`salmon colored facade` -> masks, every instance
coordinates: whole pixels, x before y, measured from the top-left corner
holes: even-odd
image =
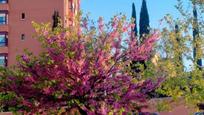
[[[80,2],[79,0],[0,0],[0,66],[8,66],[16,64],[16,56],[23,53],[25,48],[32,52],[36,55],[41,51],[41,47],[39,42],[34,38],[32,37],[35,33],[34,29],[32,25],[32,21],[39,23],[45,23],[50,22],[51,24],[53,23],[53,19],[52,18],[55,11],[59,12],[59,14],[62,20],[64,26],[72,26],[74,25],[73,20],[74,15],[77,15],[77,12],[79,12]]]

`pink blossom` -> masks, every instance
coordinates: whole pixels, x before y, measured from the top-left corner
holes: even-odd
[[[77,107],[91,115],[101,114],[106,115],[112,110],[116,113],[120,111],[121,108],[125,108],[127,112],[141,107],[140,103],[145,103],[147,99],[147,93],[152,91],[158,86],[160,81],[156,82],[149,80],[143,82],[135,83],[133,82],[135,76],[130,75],[131,70],[126,69],[131,63],[133,61],[148,60],[153,49],[154,44],[158,38],[158,33],[154,33],[141,44],[139,45],[130,33],[132,24],[125,21],[123,17],[115,17],[110,25],[111,29],[107,29],[101,17],[98,21],[98,31],[94,32],[87,27],[87,22],[82,22],[85,24],[81,28],[82,31],[80,36],[73,36],[73,34],[77,35],[77,32],[68,29],[67,33],[63,31],[58,35],[52,34],[48,38],[46,34],[43,43],[47,44],[43,56],[36,58],[33,56],[29,57],[23,54],[22,59],[25,63],[20,62],[19,71],[30,76],[23,79],[8,80],[10,84],[6,86],[5,90],[15,92],[20,97],[26,100],[30,100],[31,99],[39,103],[40,108],[28,104],[25,100],[24,105],[31,111],[38,111],[40,110],[49,111],[49,109],[59,109],[59,107],[63,107],[70,104],[70,109],[73,107]],[[15,77],[21,78],[23,77],[14,74]],[[32,59],[32,64],[28,63]],[[22,83],[19,86],[19,81]],[[123,38],[125,34],[125,38]]]

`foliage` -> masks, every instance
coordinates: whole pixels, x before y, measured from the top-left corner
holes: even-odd
[[[203,102],[204,98],[203,93],[204,95],[203,76],[203,69],[198,65],[197,61],[203,57],[203,47],[204,49],[203,42],[204,44],[203,37],[203,24],[204,26],[202,14],[203,9],[202,4],[194,3],[190,0],[188,1],[191,7],[185,10],[182,0],[178,0],[178,4],[176,7],[180,13],[182,17],[178,19],[173,19],[170,14],[164,17],[165,22],[165,26],[162,30],[162,36],[159,42],[158,47],[158,51],[160,55],[158,61],[155,71],[159,71],[157,75],[162,75],[167,79],[163,82],[161,86],[157,91],[160,94],[171,97],[177,101],[181,98],[185,100],[188,105],[196,107],[198,104]],[[195,16],[193,13],[193,8],[195,8],[195,4],[199,13],[197,23],[198,23],[197,28],[199,31],[199,36],[193,36],[192,34],[193,29],[196,25],[195,24]],[[193,57],[194,48],[197,49],[196,53],[197,57]],[[190,66],[186,64],[192,63]]]
[[[109,24],[105,25],[103,22],[102,18],[99,18],[97,27],[92,25],[87,18],[83,18],[81,27],[72,27],[64,29],[59,27],[52,30],[49,25],[41,24],[34,24],[37,33],[37,37],[41,42],[44,48],[44,52],[38,57],[33,56],[32,53],[27,53],[19,57],[19,62],[17,68],[8,72],[4,69],[4,74],[0,74],[1,81],[0,82],[0,90],[2,93],[6,92],[10,92],[15,94],[21,106],[20,110],[24,112],[44,114],[42,113],[65,112],[69,112],[76,108],[80,113],[89,114],[100,114],[129,112],[133,110],[139,111],[145,105],[148,96],[147,94],[156,88],[163,79],[159,79],[155,81],[148,79],[150,80],[137,81],[131,74],[130,62],[134,61],[147,60],[150,58],[153,45],[158,38],[158,33],[154,33],[139,46],[138,45],[135,38],[131,38],[131,30],[132,24],[125,21],[127,19],[123,16],[115,16]]]
[[[132,19],[134,20],[134,24],[135,24],[132,30],[133,30],[134,33],[136,37],[138,33],[137,27],[137,23],[136,12],[135,4],[133,2],[132,4]]]
[[[146,0],[142,0],[142,5],[140,13],[140,15],[139,28],[140,28],[139,31],[140,36],[141,40],[140,41],[142,42],[144,38],[143,39],[144,34],[147,34],[147,36],[150,32],[149,17],[148,10],[147,9]]]

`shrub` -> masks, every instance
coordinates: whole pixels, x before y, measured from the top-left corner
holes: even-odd
[[[137,45],[136,38],[131,38],[131,28],[132,24],[126,22],[124,16],[115,16],[108,25],[104,25],[102,18],[99,18],[97,27],[92,26],[86,18],[82,19],[82,24],[80,28],[72,27],[64,29],[60,28],[57,28],[53,31],[48,25],[34,24],[37,32],[37,36],[41,42],[44,48],[44,52],[38,57],[33,56],[32,53],[27,53],[19,57],[19,62],[17,68],[13,70],[12,74],[4,74],[0,83],[1,87],[0,88],[1,92],[12,92],[16,94],[22,106],[20,110],[24,112],[33,113],[71,112],[75,109],[82,114],[101,114],[114,113],[129,112],[133,110],[139,111],[144,106],[147,99],[147,93],[155,89],[161,81],[161,78],[156,81],[150,80],[137,81],[130,73],[131,73],[130,65],[132,61],[148,60],[152,51],[154,42],[158,39],[158,34],[154,33],[141,44]]]

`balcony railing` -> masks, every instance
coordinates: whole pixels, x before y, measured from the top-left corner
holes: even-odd
[[[0,47],[0,55],[2,53],[7,54],[8,52],[8,47],[6,46],[4,47]]]
[[[0,24],[0,32],[8,32],[9,26],[8,28],[8,24]]]
[[[4,2],[0,2],[0,11],[8,11],[9,10],[9,6],[8,3]]]

